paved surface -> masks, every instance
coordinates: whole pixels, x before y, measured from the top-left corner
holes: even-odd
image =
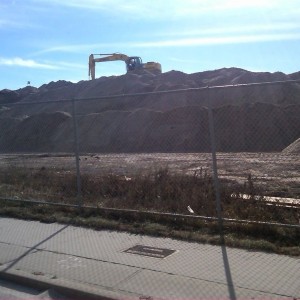
[[[31,221],[25,221],[7,218],[0,218],[0,273],[18,278],[28,278],[57,286],[64,286],[75,289],[88,291],[95,294],[102,294],[109,298],[138,299],[149,297],[154,299],[165,298],[171,299],[186,298],[192,299],[199,298],[300,298],[300,259],[259,252],[241,250],[230,248],[179,241],[167,238],[157,238],[112,231],[99,231],[57,224],[47,224]],[[165,258],[152,257],[130,253],[124,251],[136,245],[142,245],[155,249],[161,247],[177,251]]]
[[[49,299],[47,300],[56,299],[62,299],[60,300],[66,299],[63,295],[58,293],[53,290],[42,290],[31,288],[18,284],[13,283],[5,280],[0,280],[0,299],[7,300],[22,299],[22,300],[26,299],[35,300],[43,299],[44,300]]]

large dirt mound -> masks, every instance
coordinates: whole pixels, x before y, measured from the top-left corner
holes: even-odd
[[[226,68],[218,70],[189,74],[176,71],[172,71],[156,75],[148,72],[118,76],[102,77],[92,81],[82,81],[75,83],[60,81],[42,85],[39,89],[28,87],[16,91],[0,90],[0,152],[19,151],[73,151],[74,140],[71,102],[63,102],[62,99],[85,99],[76,103],[76,108],[81,152],[184,152],[210,151],[207,106],[210,100],[213,107],[218,151],[280,151],[300,136],[300,84],[294,83],[265,86],[239,87],[227,89],[222,88],[211,90],[208,98],[207,90],[199,91],[192,90],[175,93],[154,94],[150,92],[213,86],[296,79],[300,79],[300,72],[287,75],[282,73],[252,72],[235,68]],[[136,94],[132,97],[122,97],[106,98],[108,95]],[[7,105],[11,103],[17,103],[23,105]]]
[[[300,154],[300,138],[299,138],[296,140],[282,151],[285,154]]]
[[[15,103],[23,100],[27,95],[32,94],[38,91],[38,89],[30,86],[26,86],[28,87],[14,91],[13,91],[6,89],[0,91],[0,105],[12,103]]]
[[[2,133],[0,135],[0,149],[3,151],[23,151],[27,152],[42,151],[50,151],[54,146],[52,137],[57,130],[60,124],[71,118],[71,116],[64,112],[56,112],[54,113],[42,113],[30,116],[23,119],[9,118],[0,118],[0,124]]]

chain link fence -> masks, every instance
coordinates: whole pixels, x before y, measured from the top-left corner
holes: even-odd
[[[68,203],[76,205],[76,196],[77,192],[76,181],[76,168],[74,154],[74,137],[72,125],[72,102],[62,102],[55,106],[51,103],[47,103],[43,102],[21,103],[12,107],[8,112],[12,115],[2,118],[1,133],[1,197],[10,199],[62,203]],[[64,137],[64,141],[67,145],[72,144],[67,151],[61,151],[61,146],[56,144],[54,136],[59,135],[59,129],[62,124],[66,124],[70,129],[70,135]]]
[[[81,267],[93,263],[83,271],[85,278],[99,278],[110,286],[117,273],[110,273],[109,262],[113,262],[113,268],[122,267],[135,274],[137,269],[143,267],[143,273],[130,286],[130,280],[119,281],[118,288],[141,294],[167,296],[176,291],[177,295],[197,297],[200,292],[208,297],[228,294],[229,298],[275,295],[291,295],[298,298],[297,275],[298,260],[282,255],[282,259],[257,252],[250,255],[225,246],[268,251],[299,257],[300,221],[300,162],[299,157],[300,117],[299,105],[270,105],[267,94],[269,85],[288,86],[294,82],[285,82],[208,87],[84,98],[53,100],[36,98],[35,101],[6,104],[0,107],[0,183],[1,215],[16,216],[53,222],[58,221],[104,229],[128,230],[139,235],[107,232],[95,239],[95,232],[87,232],[82,228],[72,230],[65,226],[58,230],[75,238],[69,243],[71,248],[66,250],[71,256],[54,260],[53,266],[47,260],[39,262],[45,270],[51,266],[49,273],[64,275],[63,268]],[[175,251],[165,249],[165,240],[170,249],[179,249],[179,260],[174,256],[158,265],[156,261],[124,257],[124,252],[137,254],[150,248],[159,251]],[[33,270],[32,261],[26,257],[27,253],[6,267],[4,273],[12,267]],[[51,253],[60,253],[59,243],[50,244],[47,236],[36,245],[42,245],[46,240]],[[258,89],[262,102],[247,102],[254,89]],[[163,240],[143,236],[146,234],[176,238]],[[84,252],[87,247],[91,253],[98,253],[95,261]],[[111,275],[110,281],[102,278],[103,268]],[[181,242],[177,239],[201,242],[197,245]],[[183,96],[187,105],[181,106],[176,101]],[[77,278],[84,275],[79,272],[71,273]],[[232,96],[237,98],[235,105],[230,104]],[[180,281],[174,286],[174,273]],[[76,239],[80,239],[81,246],[75,245]],[[222,245],[220,248],[212,246],[205,243]],[[27,224],[34,232],[34,224]],[[29,214],[29,208],[34,208],[34,213]],[[278,278],[279,268],[283,278]],[[57,239],[55,232],[50,238]],[[58,210],[49,209],[58,206]]]
[[[50,100],[38,99],[34,102],[25,102],[3,105],[7,117],[1,119],[1,198],[43,201],[83,206],[124,209],[161,213],[169,213],[196,216],[299,225],[299,197],[300,193],[299,178],[299,153],[286,153],[281,151],[300,136],[299,106],[271,106],[266,103],[241,103],[237,105],[226,105],[229,90],[247,93],[254,88],[267,89],[269,85],[287,85],[291,82],[278,82],[188,89],[96,97],[83,99]],[[168,99],[168,106],[160,111],[138,108],[130,112],[129,107],[150,96],[155,96],[154,107]],[[184,94],[189,99],[200,99],[194,104],[170,109],[174,100]],[[222,95],[225,105],[216,102]],[[114,110],[104,110],[108,102]]]

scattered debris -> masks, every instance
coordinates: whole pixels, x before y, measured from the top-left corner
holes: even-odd
[[[189,206],[187,206],[188,211],[193,214],[194,214],[194,210]]]

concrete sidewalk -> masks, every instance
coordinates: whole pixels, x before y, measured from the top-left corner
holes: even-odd
[[[26,221],[7,218],[0,218],[0,258],[1,276],[11,276],[21,279],[27,278],[43,282],[53,286],[64,286],[71,289],[88,291],[93,294],[98,294],[117,299],[144,299],[148,297],[154,299],[165,298],[169,299],[232,298],[300,298],[300,259],[277,255],[202,244],[179,241],[167,238],[157,238],[120,232],[108,231],[100,231],[58,224],[47,224],[31,221]],[[145,246],[143,250],[130,249],[137,245]],[[162,258],[165,252],[170,255]],[[175,250],[169,252],[162,249]],[[147,256],[139,254],[154,255]]]

